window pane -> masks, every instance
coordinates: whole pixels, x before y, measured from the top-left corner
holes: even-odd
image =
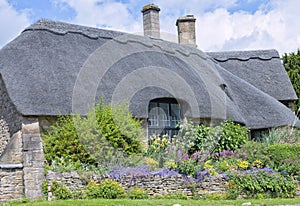
[[[180,117],[180,106],[177,104],[171,104],[171,127],[176,127],[181,118]]]
[[[159,122],[158,121],[159,115],[158,117],[159,111],[158,104],[153,102],[150,102],[149,107],[149,118],[148,125],[151,127],[157,127]]]
[[[159,126],[164,127],[170,126],[169,115],[169,104],[167,103],[159,103],[159,109],[160,107],[159,114]]]

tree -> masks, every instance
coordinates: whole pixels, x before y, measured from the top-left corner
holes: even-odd
[[[300,51],[298,48],[298,51],[294,53],[295,52],[293,52],[289,54],[286,53],[282,56],[283,64],[285,68],[292,83],[298,97],[298,100],[296,101],[295,110],[296,114],[297,112],[298,117],[300,117],[300,75]]]

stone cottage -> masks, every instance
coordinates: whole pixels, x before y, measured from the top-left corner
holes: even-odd
[[[85,115],[94,102],[103,97],[104,102],[113,102],[127,101],[134,116],[144,121],[143,126],[147,135],[164,132],[171,135],[177,132],[176,124],[185,116],[196,121],[217,122],[226,119],[232,119],[250,128],[253,132],[278,126],[300,126],[298,119],[289,108],[297,98],[296,94],[282,64],[277,51],[271,50],[220,52],[205,53],[196,48],[195,19],[191,14],[177,19],[179,44],[166,41],[159,38],[159,8],[154,5],[147,5],[143,9],[145,37],[120,32],[87,27],[48,20],[41,20],[25,29],[19,36],[0,50],[0,192],[0,200],[19,199],[25,196],[30,199],[42,197],[41,186],[44,176],[44,158],[40,131],[60,114],[71,114],[78,113]]]

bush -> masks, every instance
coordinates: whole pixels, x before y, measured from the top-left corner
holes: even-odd
[[[247,198],[259,198],[258,194],[264,193],[266,196],[274,198],[280,197],[283,198],[289,198],[294,197],[296,190],[296,185],[293,179],[289,176],[274,172],[267,168],[266,169],[256,170],[240,173],[233,173],[229,175],[230,179],[228,186],[228,195],[231,199],[235,199],[239,195],[246,195]]]
[[[68,162],[79,162],[93,164],[95,163],[95,160],[92,158],[90,156],[84,148],[84,146],[80,143],[75,126],[74,120],[74,116],[60,116],[54,125],[52,125],[50,130],[46,131],[46,133],[42,135],[45,158],[48,164],[52,165],[53,161],[59,161],[61,158]]]
[[[138,188],[133,188],[135,189],[130,190],[128,194],[129,198],[132,199],[148,199],[148,195],[146,191],[143,190]]]
[[[100,130],[101,134],[107,139],[114,148],[121,148],[122,152],[129,155],[131,154],[140,153],[142,148],[141,146],[141,142],[143,138],[144,134],[140,121],[134,118],[128,109],[128,106],[124,104],[117,104],[113,105],[111,104],[103,105],[102,100],[95,108],[95,113],[96,117]]]
[[[55,181],[53,181],[51,186],[51,190],[55,198],[55,199],[59,200],[63,200],[70,199],[72,198],[72,194],[70,190],[61,183],[59,183]]]
[[[101,184],[97,184],[93,181],[90,182],[87,186],[86,190],[86,194],[87,198],[93,199],[100,198],[110,199],[123,198],[126,196],[125,190],[124,189],[118,182],[111,180],[107,179],[109,180],[104,180]]]
[[[265,145],[264,145],[261,143],[253,141],[248,141],[239,149],[237,150],[237,154],[245,154],[246,158],[244,159],[247,160],[249,163],[254,164],[256,164],[251,166],[253,166],[257,165],[258,161],[262,162],[258,165],[261,167],[268,166],[266,165],[270,166],[269,164],[270,160],[267,149],[266,149]],[[257,163],[254,163],[255,162]]]
[[[267,151],[272,161],[270,161],[270,166],[275,169],[283,172],[287,172],[291,174],[297,174],[300,170],[300,165],[299,161],[300,157],[300,145],[277,144],[275,144],[268,147],[267,146]]]
[[[216,146],[214,151],[219,152],[220,152],[224,150],[235,150],[241,147],[241,146],[247,142],[248,138],[248,132],[249,132],[248,128],[244,127],[239,124],[232,122],[234,121],[228,120],[224,120],[220,125],[215,127],[213,130],[214,130],[214,134],[218,140],[218,144]]]
[[[124,158],[124,156],[132,155],[141,152],[141,140],[143,137],[143,131],[140,125],[140,122],[133,118],[124,104],[116,105],[103,105],[102,101],[94,107],[95,108],[88,113],[87,117],[82,117],[78,115],[74,116],[60,116],[55,124],[51,128],[42,135],[44,145],[45,157],[49,165],[52,166],[53,162],[63,169],[67,168],[71,170],[79,168],[82,164],[87,165],[104,165],[121,164],[125,161],[120,161],[120,158]]]
[[[198,151],[210,151],[214,150],[216,152],[220,152],[224,150],[234,150],[238,149],[242,145],[246,143],[248,138],[248,132],[249,132],[248,128],[242,126],[230,120],[226,120],[222,122],[219,126],[213,127],[209,127],[204,125],[194,126],[192,122],[188,122],[185,120],[181,126],[180,124],[180,130],[178,136],[180,141],[184,143],[185,150],[182,151],[187,151],[190,155]]]

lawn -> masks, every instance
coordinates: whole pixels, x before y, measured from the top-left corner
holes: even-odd
[[[119,205],[126,206],[124,205],[133,206],[141,206],[139,205],[147,206],[145,205],[153,206],[162,205],[171,206],[177,204],[184,206],[189,205],[241,205],[244,203],[251,203],[251,205],[292,205],[300,204],[300,198],[294,198],[292,199],[265,199],[257,200],[259,199],[237,200],[187,200],[165,199],[156,199],[140,200],[118,199],[109,200],[109,199],[80,200],[66,200],[47,202],[49,201],[36,201],[24,203],[20,202],[9,202],[5,205],[13,205],[36,206],[45,206],[51,205],[64,206],[71,205],[77,206],[75,205],[86,206],[100,205],[113,206]]]

